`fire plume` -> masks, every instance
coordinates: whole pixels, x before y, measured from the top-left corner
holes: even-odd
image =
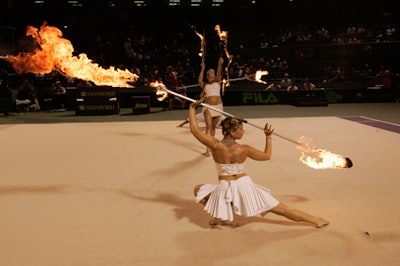
[[[297,149],[302,150],[301,156],[299,159],[302,163],[312,168],[317,169],[335,169],[348,168],[352,167],[353,163],[350,159],[339,154],[336,154],[326,150],[322,149],[315,149],[307,142],[305,142],[305,137],[301,137]]]
[[[77,56],[73,56],[74,49],[72,43],[63,37],[62,31],[55,27],[49,26],[45,23],[39,29],[32,26],[28,26],[26,32],[26,36],[31,36],[37,45],[33,52],[20,53],[16,56],[8,55],[4,57],[12,66],[18,74],[28,73],[47,74],[55,70],[63,75],[88,81],[91,81],[97,85],[101,85],[117,87],[134,87],[127,82],[135,82],[140,77],[132,73],[127,70],[123,70],[112,67],[105,69],[94,63],[83,53]]]

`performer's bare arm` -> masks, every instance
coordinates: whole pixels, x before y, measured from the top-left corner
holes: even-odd
[[[198,78],[198,82],[201,88],[204,89],[204,84],[205,86],[204,79],[205,64],[203,61],[201,64],[201,68]]]
[[[254,160],[262,161],[271,159],[272,153],[272,134],[274,130],[267,122],[264,129],[264,132],[266,137],[266,141],[264,151],[261,151],[251,146],[247,145],[242,145],[246,147],[248,157],[249,157]]]
[[[219,82],[222,80],[222,65],[224,61],[222,57],[220,57],[218,61],[218,64],[216,74],[216,81]]]
[[[204,101],[204,97],[198,101],[190,104],[189,109],[189,117],[190,129],[192,133],[200,142],[208,147],[213,150],[215,150],[216,149],[219,142],[217,139],[212,136],[207,134],[201,130],[200,131],[196,117],[195,108],[200,105]]]

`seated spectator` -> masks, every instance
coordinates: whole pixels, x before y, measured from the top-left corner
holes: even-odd
[[[378,77],[380,81],[380,86],[381,84],[382,88],[391,88],[392,86],[392,80],[393,74],[391,70],[387,69],[383,66],[382,67],[381,65],[380,70],[376,75],[376,77]]]
[[[91,82],[89,81],[84,80],[80,80],[77,84],[76,87],[77,89],[86,88],[92,88],[93,86]]]
[[[266,92],[268,90],[280,90],[281,88],[281,87],[278,80],[276,79],[275,78],[274,82],[267,86],[266,90],[265,88]]]
[[[289,75],[290,74],[286,73],[285,72],[284,77],[281,81],[280,84],[280,88],[283,90],[287,90],[287,89],[291,84],[292,82],[290,78],[289,79]]]
[[[26,77],[21,84],[17,95],[16,98],[16,104],[18,111],[28,111],[32,108],[36,111],[40,111],[40,106],[37,97],[36,92],[33,86]]]
[[[305,78],[304,83],[304,90],[312,90],[316,88],[316,87],[313,83],[312,84],[308,78]]]
[[[287,87],[287,91],[289,92],[296,91],[299,89],[294,80],[292,80],[290,85]]]

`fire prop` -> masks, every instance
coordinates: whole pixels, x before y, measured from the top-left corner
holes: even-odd
[[[299,160],[310,167],[315,169],[319,169],[336,168],[334,169],[343,168],[351,168],[353,164],[351,160],[348,158],[338,154],[335,154],[329,151],[321,149],[316,149],[312,148],[311,141],[308,141],[304,136],[299,139],[297,149],[301,150],[302,154]]]
[[[203,64],[205,60],[206,51],[206,47],[205,34],[203,31],[203,35],[199,33],[196,30],[195,32],[198,37],[199,35],[199,37],[201,41],[201,46],[199,55],[202,59]]]
[[[86,54],[79,54],[78,57],[73,56],[74,48],[69,40],[62,38],[62,32],[58,28],[49,26],[45,22],[39,29],[31,26],[27,27],[26,35],[33,38],[38,47],[33,52],[25,53],[21,53],[16,56],[9,55],[2,57],[9,62],[18,74],[27,73],[47,74],[54,70],[58,71],[62,75],[93,82],[97,85],[103,85],[117,87],[134,87],[127,82],[136,82],[139,76],[126,70],[116,69],[113,66],[108,69],[101,68],[98,64],[94,63],[88,58]]]
[[[256,73],[250,75],[246,75],[242,77],[238,78],[230,79],[230,81],[237,81],[246,80],[259,83],[267,84],[267,82],[262,80],[262,76],[267,75],[268,75],[268,71],[257,70]],[[175,87],[178,89],[185,89],[200,86],[197,84],[190,84],[192,85],[181,86]]]
[[[255,81],[258,81],[256,82],[267,84],[267,83],[268,82],[264,81],[261,80],[262,76],[267,75],[268,75],[268,71],[264,71],[258,70],[255,74]]]
[[[325,169],[332,168],[336,169],[343,168],[351,168],[353,165],[352,161],[348,158],[341,155],[335,154],[325,150],[312,148],[310,145],[304,142],[296,141],[275,132],[273,132],[274,135],[281,138],[291,142],[297,145],[297,148],[303,151],[299,161],[301,161],[308,166],[315,169]],[[159,82],[154,82],[149,85],[156,89],[156,94],[161,101],[167,98],[168,94],[171,94],[191,102],[196,102],[196,100],[172,91],[167,89],[167,88],[163,83]],[[201,103],[201,105],[207,108],[211,109],[220,113],[226,116],[233,117],[237,117],[231,114],[204,103]],[[239,118],[245,123],[246,123],[262,130],[264,130],[264,128],[250,122],[243,118]],[[306,153],[310,153],[313,157],[304,155]]]
[[[228,31],[221,31],[220,25],[216,25],[215,28],[220,39],[220,56],[222,56],[222,47],[228,60],[228,63],[225,69],[227,79],[222,79],[222,94],[223,96],[226,87],[230,86],[230,81],[247,80],[255,81],[257,82],[266,84],[267,82],[261,80],[262,75],[268,75],[268,71],[260,71],[262,70],[257,71],[255,75],[245,76],[240,78],[232,79],[229,78],[229,67],[233,60],[233,56],[229,53],[228,48]],[[202,62],[204,63],[206,51],[205,33],[201,34],[198,31],[194,30],[195,34],[200,38],[201,44],[200,51],[198,55],[202,58]],[[197,85],[190,85],[184,87],[187,88],[197,86]]]
[[[220,39],[220,45],[223,46],[226,56],[228,59],[228,63],[225,69],[225,71],[227,78],[223,83],[222,92],[223,94],[225,86],[228,87],[230,86],[229,71],[229,67],[231,63],[233,60],[233,56],[231,56],[228,50],[228,32],[226,31],[221,31],[220,26],[220,25],[216,25],[215,28]]]

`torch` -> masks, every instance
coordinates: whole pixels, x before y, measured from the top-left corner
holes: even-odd
[[[195,34],[200,38],[201,42],[201,46],[200,51],[198,55],[202,58],[202,63],[204,63],[205,62],[206,48],[205,34],[205,30],[203,30],[203,34],[201,34],[195,30]]]
[[[233,60],[233,56],[231,56],[228,50],[228,31],[221,31],[220,25],[218,23],[215,27],[215,29],[220,39],[220,43],[219,41],[220,47],[220,56],[222,56],[222,48],[225,52],[226,56],[228,60],[228,63],[225,69],[225,71],[227,78],[222,87],[222,93],[224,93],[225,87],[229,87],[230,85],[229,71],[229,67]]]

